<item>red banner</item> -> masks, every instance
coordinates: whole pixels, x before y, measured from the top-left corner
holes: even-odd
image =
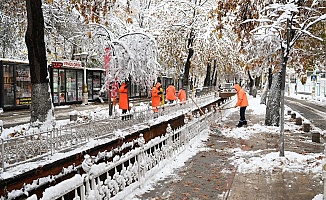
[[[108,75],[109,71],[109,65],[111,57],[111,51],[109,47],[107,47],[106,49],[105,47],[104,58],[104,67],[106,71],[106,75]]]
[[[110,47],[106,47],[104,53],[104,67],[106,71],[106,76],[108,76],[109,72],[109,65],[111,58],[111,51]],[[117,98],[118,87],[118,83],[117,82],[113,82],[111,85],[110,93],[111,94],[110,97],[113,98]],[[110,83],[108,80],[106,84],[108,89],[109,88],[110,88],[110,87],[109,87]],[[108,91],[109,93],[109,90]]]

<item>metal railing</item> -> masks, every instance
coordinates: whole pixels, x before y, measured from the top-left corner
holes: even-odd
[[[109,117],[91,116],[85,121],[71,123],[58,128],[54,126],[49,130],[41,132],[35,130],[31,132],[25,130],[18,133],[13,137],[5,138],[7,139],[1,138],[0,143],[1,147],[0,158],[1,165],[0,172],[4,171],[8,168],[16,166],[27,162],[34,161],[43,157],[55,154],[61,152],[67,152],[83,145],[93,139],[107,138],[112,140],[116,138],[114,131],[129,128],[133,125],[139,124],[150,125],[148,122],[160,116],[178,116],[187,113],[196,109],[196,105],[189,99],[186,103],[181,103],[167,104],[163,107],[158,107],[159,111],[156,113],[153,112],[151,107],[146,107],[142,109],[138,109],[135,106],[129,113],[122,115],[117,115]],[[196,98],[195,100],[200,106],[207,105],[217,100],[217,97],[209,93]],[[126,119],[122,121],[122,117]]]
[[[188,147],[202,131],[208,131],[208,126],[207,121],[203,115],[198,118],[195,118],[188,123],[188,119],[185,117],[185,125],[173,131],[169,124],[164,135],[153,139],[145,144],[145,141],[141,134],[137,141],[139,147],[124,155],[115,159],[111,162],[94,164],[94,160],[90,156],[86,155],[82,167],[86,173],[81,175],[79,173],[70,179],[60,183],[45,190],[42,200],[53,199],[64,199],[69,193],[69,199],[73,198],[83,200],[87,199],[91,196],[96,199],[126,199],[130,192],[142,186],[146,181],[152,177],[175,157]],[[65,187],[65,190],[60,189]],[[209,117],[210,114],[205,116]]]

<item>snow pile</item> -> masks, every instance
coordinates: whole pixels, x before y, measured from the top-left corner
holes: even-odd
[[[267,171],[271,172],[276,171],[290,171],[308,173],[321,173],[322,169],[322,162],[325,157],[323,154],[315,154],[317,153],[305,154],[305,155],[289,151],[285,151],[285,157],[280,157],[278,152],[273,152],[265,154],[260,150],[258,151],[243,151],[238,148],[234,156],[230,158],[233,165],[238,166],[238,172],[243,173],[252,173],[262,171]]]

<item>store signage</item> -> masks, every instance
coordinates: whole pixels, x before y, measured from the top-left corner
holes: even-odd
[[[52,67],[55,68],[62,68],[63,64],[62,62],[52,62]]]
[[[16,70],[16,81],[23,81],[27,82],[31,81],[30,77],[30,73],[29,70]]]
[[[16,105],[30,105],[32,100],[31,101],[31,97],[23,97],[21,98],[16,98]]]
[[[82,64],[81,61],[54,61],[56,62],[52,62],[52,67],[55,68],[64,68],[62,67],[67,68],[82,68]]]

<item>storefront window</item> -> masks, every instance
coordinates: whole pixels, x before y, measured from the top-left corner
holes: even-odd
[[[95,99],[99,97],[100,95],[101,84],[100,81],[100,72],[93,72],[93,99]]]
[[[66,73],[66,89],[67,93],[66,100],[68,102],[72,101],[76,101],[77,100],[76,85],[77,84],[76,79],[76,70],[68,70],[67,68]]]
[[[78,100],[81,101],[82,101],[83,85],[83,71],[77,71],[77,79],[78,95]]]
[[[106,84],[105,83],[105,73],[101,73],[101,87],[102,89],[102,85]],[[107,91],[106,91],[102,93],[101,96],[102,97],[107,98],[108,94]]]
[[[31,84],[30,71],[29,66],[16,66],[16,105],[27,105],[31,104],[31,89],[32,91]]]
[[[4,73],[4,106],[13,106],[14,104],[14,75],[14,67],[10,65],[3,65]]]
[[[88,73],[87,76],[87,81],[88,95],[88,99],[93,99],[93,87],[92,83],[93,75],[92,73]]]
[[[60,102],[65,102],[66,100],[65,82],[65,73],[64,69],[60,69],[59,72],[59,80],[60,96]]]
[[[53,69],[53,101],[54,103],[58,103],[59,101],[59,96],[60,96],[58,83],[59,83],[58,69]]]

